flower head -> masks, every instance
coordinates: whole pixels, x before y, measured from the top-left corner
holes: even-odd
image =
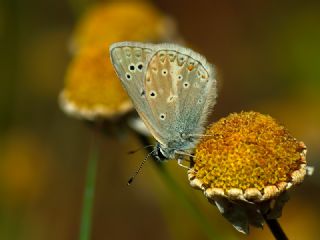
[[[63,110],[70,115],[89,120],[94,120],[98,118],[110,120],[123,115],[133,108],[131,102],[122,87],[120,82],[115,73],[109,58],[108,48],[111,43],[122,41],[148,41],[153,42],[171,40],[175,32],[173,22],[154,8],[152,5],[144,2],[115,2],[111,3],[100,3],[90,8],[78,24],[72,39],[72,48],[75,53],[74,57],[66,72],[65,81],[65,86],[60,95],[60,104]]]
[[[90,9],[87,12],[78,24],[72,39],[72,47],[74,51],[86,46],[110,44],[115,42],[127,40],[128,41],[143,41],[152,42],[172,40],[172,38],[175,33],[175,27],[172,20],[158,11],[155,7],[145,2],[115,2],[111,3],[102,3],[95,5]]]
[[[217,204],[224,200],[255,203],[258,204],[254,212],[261,212],[262,210],[258,205],[272,200],[279,196],[294,185],[301,183],[306,173],[306,148],[304,144],[298,141],[290,134],[286,128],[280,125],[270,116],[254,112],[244,112],[229,115],[208,127],[204,137],[200,142],[196,148],[194,163],[193,167],[189,172],[189,179],[192,186],[203,190],[206,196]],[[248,228],[247,224],[239,227],[239,223],[235,223],[243,232],[247,232]],[[253,219],[244,219],[248,224]],[[259,221],[258,226],[262,225],[263,218]],[[235,219],[229,219],[231,216],[226,216],[231,222]],[[246,212],[249,209],[241,209]],[[245,218],[249,218],[248,212]]]
[[[81,50],[73,60],[67,70],[65,82],[65,87],[60,96],[60,101],[62,109],[67,113],[77,117],[92,120],[98,118],[106,118],[115,117],[127,112],[132,108],[131,102],[123,88],[112,67],[108,54],[107,48],[97,47],[89,47]]]

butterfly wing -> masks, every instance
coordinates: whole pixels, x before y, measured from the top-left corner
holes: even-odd
[[[214,105],[216,96],[216,81],[214,77],[214,69],[202,56],[189,49],[170,44],[160,44],[155,48],[155,52],[150,59],[146,72],[145,82],[146,98],[148,102],[150,111],[152,111],[154,126],[157,129],[155,138],[169,147],[183,150],[190,147],[185,144],[181,138],[181,134],[187,136],[202,134],[204,122],[209,114],[209,108]]]
[[[189,49],[170,44],[161,44],[157,45],[128,42],[122,42],[111,45],[110,50],[111,60],[122,83],[131,98],[136,109],[142,119],[152,134],[161,145],[177,149],[189,148],[185,146],[181,138],[181,134],[202,134],[204,122],[208,114],[208,109],[215,104],[216,90],[213,67],[208,63],[205,58]]]
[[[154,126],[154,117],[150,109],[149,103],[147,102],[145,93],[144,82],[146,71],[147,66],[149,61],[151,57],[154,53],[154,44],[147,44],[132,42],[121,42],[110,45],[110,53],[111,61],[121,82],[131,99],[139,115],[153,135],[156,135],[160,134],[156,132],[157,126]]]

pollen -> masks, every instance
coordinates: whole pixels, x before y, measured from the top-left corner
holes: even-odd
[[[211,189],[219,189],[226,193],[237,189],[244,193],[248,190],[254,189],[259,191],[263,195],[272,185],[276,190],[270,195],[275,195],[293,185],[302,181],[306,172],[305,169],[306,162],[305,158],[306,148],[304,144],[298,141],[289,133],[287,129],[276,121],[272,117],[255,112],[243,112],[232,114],[209,126],[206,131],[205,136],[200,141],[195,150],[194,166],[189,173],[189,177],[190,181],[197,182],[197,185],[204,190]]]

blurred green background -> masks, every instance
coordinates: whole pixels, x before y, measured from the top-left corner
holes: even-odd
[[[68,44],[78,17],[93,1],[31,0],[1,0],[0,5],[1,72],[0,94],[0,239],[35,240],[78,239],[83,191],[90,138],[90,131],[82,122],[66,116],[58,107],[57,97],[64,84],[64,74],[70,60]],[[233,112],[244,110],[254,110],[271,115],[285,125],[296,138],[305,142],[308,148],[307,161],[315,167],[315,173],[291,193],[291,199],[285,207],[280,222],[290,239],[317,239],[320,233],[319,223],[320,219],[320,189],[318,163],[320,153],[320,1],[224,1],[202,0],[195,1],[175,0],[153,0],[153,4],[161,11],[174,19],[183,38],[216,65],[220,74],[220,86],[218,102],[210,120],[216,120]],[[93,219],[92,239],[207,239],[197,222],[189,214],[165,185],[152,164],[147,164],[132,187],[127,187],[126,182],[145,155],[142,151],[128,156],[127,151],[140,147],[139,143],[130,135],[120,139],[100,137],[102,151],[99,162]],[[168,162],[167,166],[178,182],[212,222],[212,227],[227,235],[231,234],[237,239],[272,239],[269,229],[252,229],[248,237],[239,233],[219,214],[217,209],[209,204],[200,191],[196,191],[189,187],[185,171],[174,162]]]

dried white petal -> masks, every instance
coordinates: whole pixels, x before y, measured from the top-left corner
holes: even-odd
[[[309,176],[313,175],[314,169],[314,167],[312,166],[306,166],[306,174]]]

